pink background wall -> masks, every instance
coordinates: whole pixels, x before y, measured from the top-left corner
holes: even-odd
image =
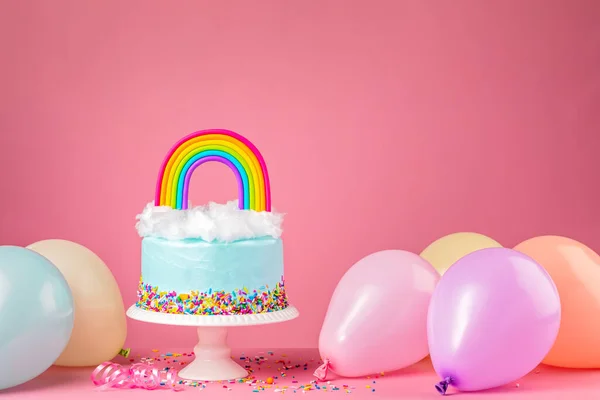
[[[455,231],[470,230],[487,234],[509,247],[531,236],[553,233],[570,236],[600,250],[599,183],[600,159],[600,3],[595,1],[293,1],[272,0],[227,2],[85,1],[5,1],[0,2],[0,180],[3,186],[0,202],[0,243],[25,245],[41,239],[64,238],[79,242],[98,253],[115,273],[127,305],[134,302],[140,262],[140,240],[134,229],[134,217],[151,198],[159,165],[170,146],[181,136],[202,128],[223,127],[245,134],[259,146],[271,170],[275,208],[288,213],[285,225],[286,275],[290,297],[302,314],[298,320],[276,326],[233,330],[232,345],[247,347],[315,346],[329,298],[340,276],[363,255],[386,248],[400,248],[418,252],[436,238]],[[236,184],[225,166],[210,165],[198,170],[193,179],[192,202],[235,199]],[[195,342],[195,331],[130,322],[128,345],[146,347],[192,346]]]

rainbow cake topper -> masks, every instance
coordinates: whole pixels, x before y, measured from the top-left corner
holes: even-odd
[[[185,210],[188,206],[189,183],[193,172],[197,167],[206,162],[215,161],[225,164],[234,172],[238,183],[239,203],[239,209],[249,209],[257,211],[271,211],[270,187],[267,168],[263,158],[259,151],[249,140],[234,132],[221,129],[213,129],[199,131],[191,134],[178,141],[171,149],[165,158],[160,169],[155,192],[155,206],[169,206],[175,209]]]

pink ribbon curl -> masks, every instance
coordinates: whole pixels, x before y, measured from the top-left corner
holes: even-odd
[[[129,366],[122,366],[116,363],[104,362],[97,367],[91,374],[92,383],[99,388],[97,389],[104,390],[112,388],[125,389],[139,388],[148,390],[163,389],[170,389],[176,391],[182,390],[182,388],[177,386],[177,372],[174,370],[161,371],[156,368],[151,368],[145,364],[139,363],[133,364]]]
[[[330,368],[331,364],[329,359],[325,358],[324,361],[323,365],[319,366],[315,371],[313,375],[320,381],[322,381],[326,380],[328,372]]]

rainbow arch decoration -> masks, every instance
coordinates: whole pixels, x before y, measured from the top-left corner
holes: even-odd
[[[233,171],[238,184],[239,208],[248,210],[263,211],[271,211],[271,202],[269,178],[266,164],[259,150],[246,138],[232,131],[221,129],[209,129],[195,132],[181,139],[170,149],[161,166],[156,184],[155,201],[155,206],[169,206],[175,209],[185,210],[188,206],[189,184],[192,175],[195,169],[206,162],[219,162],[225,164]]]

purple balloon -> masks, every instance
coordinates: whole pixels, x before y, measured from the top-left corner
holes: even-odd
[[[514,250],[503,248],[491,248],[477,251],[458,260],[443,276],[433,293],[428,312],[428,340],[432,362],[437,374],[443,379],[435,388],[443,395],[450,384],[462,391],[476,391],[501,386],[519,379],[534,369],[543,359],[551,348],[558,334],[561,312],[559,295],[555,285],[548,273],[530,257]]]

